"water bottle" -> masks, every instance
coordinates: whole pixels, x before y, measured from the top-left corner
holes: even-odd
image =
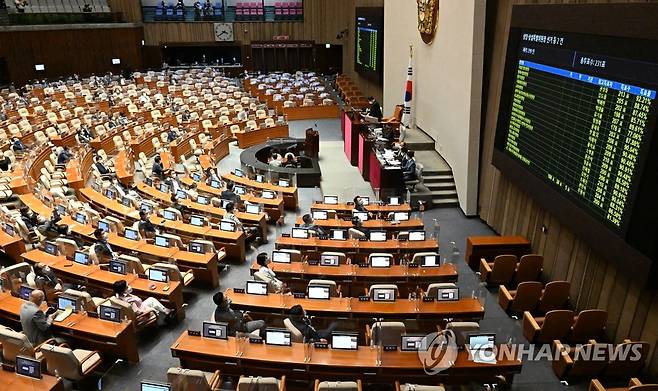
[[[460,256],[460,252],[459,249],[454,241],[451,241],[450,243],[452,247],[451,259],[452,263],[456,265]]]
[[[435,218],[434,220],[433,218],[433,229],[432,238],[439,242],[440,229],[440,225],[438,221],[439,220]]]

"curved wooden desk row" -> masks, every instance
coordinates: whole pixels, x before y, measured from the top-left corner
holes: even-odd
[[[239,177],[232,173],[227,173],[222,175],[222,179],[229,181],[245,186],[252,189],[263,190],[269,190],[274,191],[283,195],[283,197],[286,209],[296,211],[298,207],[298,192],[297,187],[286,187],[280,186],[270,183],[263,183],[244,177]]]
[[[384,382],[393,383],[396,379],[404,382],[427,383],[428,376],[416,352],[383,352],[381,356],[381,364],[377,364],[377,350],[365,347],[360,348],[356,351],[324,349],[313,349],[308,362],[306,361],[305,346],[300,343],[293,343],[291,347],[260,344],[245,344],[240,355],[236,354],[238,350],[236,338],[231,337],[227,340],[210,339],[196,336],[189,336],[185,331],[171,347],[172,356],[179,359],[182,367],[210,371],[220,368],[224,374],[236,375],[277,376],[285,375],[287,379],[311,381],[317,378],[344,380],[360,379],[366,382]],[[515,374],[521,372],[522,364],[520,360],[509,360],[502,357],[494,364],[480,364],[469,360],[468,352],[461,350],[453,366],[430,379],[459,384],[476,380],[486,382],[493,380],[495,376],[504,375],[510,382]]]
[[[436,267],[422,267],[410,268],[400,265],[393,265],[387,268],[369,267],[360,267],[356,265],[341,264],[337,266],[310,265],[304,262],[278,263],[271,262],[268,267],[274,271],[278,278],[286,280],[293,279],[305,281],[318,278],[330,279],[336,281],[356,283],[355,282],[371,283],[378,282],[403,283],[407,282],[416,284],[420,282],[457,282],[458,274],[456,267],[450,263]],[[260,269],[260,265],[254,262],[251,267],[252,274]]]
[[[383,317],[389,319],[409,319],[432,318],[437,320],[451,318],[480,320],[484,315],[484,308],[477,298],[463,298],[457,301],[440,301],[426,302],[415,300],[399,299],[394,302],[377,302],[371,301],[361,302],[358,298],[344,297],[333,297],[327,300],[302,298],[298,299],[291,295],[270,294],[266,295],[257,295],[242,293],[235,293],[234,288],[228,288],[224,294],[232,300],[232,308],[261,312],[286,314],[293,305],[301,305],[310,314],[356,318],[364,318]]]
[[[371,230],[404,231],[402,230],[424,230],[424,222],[420,219],[411,219],[399,222],[394,222],[389,220],[377,219],[373,219],[363,222],[363,228]],[[348,229],[353,227],[351,220],[337,219],[329,219],[325,220],[315,219],[314,224],[321,227],[329,229]],[[298,217],[295,223],[296,227],[304,224],[302,217]]]
[[[350,216],[354,207],[352,204],[343,203],[335,204],[326,204],[321,202],[317,202],[311,205],[311,210],[333,210],[342,215]],[[411,206],[407,203],[399,205],[388,205],[372,204],[365,206],[367,211],[373,213],[381,213],[402,212],[411,212]]]
[[[121,358],[133,363],[139,362],[136,332],[131,322],[124,322],[118,323],[89,317],[83,311],[71,315],[62,322],[53,322],[51,328],[54,334],[73,341],[74,346],[79,346],[89,350],[98,350],[104,355]],[[9,292],[0,292],[0,318],[8,325],[16,330],[21,330],[20,317],[20,308],[25,301],[19,298],[11,296]]]
[[[289,130],[288,123],[284,125],[278,125],[271,127],[262,127],[255,130],[247,130],[243,128],[240,132],[236,132],[235,136],[237,139],[239,148],[244,149],[254,145],[260,144],[275,138],[285,138],[289,136]]]
[[[151,214],[150,221],[165,232],[181,236],[181,238],[190,240],[196,238],[209,240],[213,242],[217,248],[225,247],[229,258],[241,261],[245,260],[245,235],[243,231],[229,232],[214,229],[209,226],[199,227],[179,221],[169,221]],[[117,200],[113,200],[103,196],[91,188],[80,189],[80,193],[83,198],[92,204],[108,213],[128,222],[132,223],[139,219],[139,210],[122,205]],[[168,251],[178,251],[178,248],[167,248]]]
[[[218,262],[222,261],[226,256],[224,252],[201,254],[194,253],[174,248],[164,248],[150,244],[143,240],[139,241],[130,240],[110,232],[108,241],[114,250],[138,257],[142,262],[153,263],[160,262],[175,263],[182,271],[193,270],[195,280],[217,288],[219,281]],[[93,235],[95,228],[90,225],[77,223],[68,216],[63,216],[60,223],[68,225],[72,233],[80,239],[88,243],[97,241]],[[32,194],[20,195],[22,202],[34,212],[49,219],[52,209],[44,204]]]
[[[189,199],[185,199],[178,202],[189,209],[192,214],[201,214],[212,219],[217,220],[222,219],[226,212],[225,209],[209,205],[200,204]],[[267,238],[267,223],[264,213],[255,214],[236,211],[235,215],[244,225],[258,226],[261,238]],[[142,182],[137,185],[137,190],[144,195],[157,202],[168,207],[171,203],[171,194],[162,192],[154,187],[146,185]]]
[[[299,239],[288,236],[282,236],[277,239],[275,246],[278,249],[285,248],[298,249],[303,251],[310,252],[314,255],[327,251],[334,251],[343,252],[354,260],[360,261],[367,257],[368,254],[376,252],[389,253],[394,255],[399,254],[411,254],[421,252],[438,252],[439,245],[437,241],[433,239],[422,241],[409,241],[389,240],[380,242],[364,241],[353,239],[342,240],[320,239],[313,237],[306,239]]]
[[[271,199],[267,199],[250,194],[245,194],[240,196],[241,200],[257,204],[262,204],[264,208],[271,220],[276,221],[284,215],[284,199],[280,198]],[[197,191],[202,194],[206,194],[220,198],[223,189],[214,188],[202,182],[195,182],[191,177],[186,177],[181,180],[184,185],[189,187],[193,183],[197,183]]]
[[[90,290],[97,290],[103,293],[102,297],[109,297],[114,294],[112,286],[116,281],[125,280],[132,289],[134,294],[143,299],[150,297],[155,297],[168,307],[176,309],[178,318],[182,320],[185,316],[183,305],[183,285],[176,281],[170,281],[166,283],[157,282],[142,278],[135,274],[129,274],[123,275],[104,270],[98,265],[82,265],[69,260],[64,256],[54,256],[39,250],[32,250],[22,255],[23,260],[31,264],[42,263],[49,266],[59,278],[65,281],[83,285]]]
[[[0,370],[0,382],[7,390],[18,391],[64,391],[65,389],[62,379],[57,377],[44,374],[41,379],[36,379],[24,376],[22,376],[12,372]]]

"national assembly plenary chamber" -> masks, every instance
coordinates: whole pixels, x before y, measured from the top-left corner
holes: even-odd
[[[657,391],[658,383],[658,0],[0,0],[0,391],[507,391]]]

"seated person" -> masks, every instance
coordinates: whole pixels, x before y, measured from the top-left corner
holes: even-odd
[[[290,319],[292,323],[302,334],[306,342],[312,342],[319,341],[326,342],[330,337],[332,333],[337,327],[337,322],[332,322],[328,328],[323,330],[317,330],[313,327],[310,319],[301,305],[294,305],[290,310]]]
[[[154,159],[154,162],[152,168],[152,175],[158,178],[162,181],[165,179],[165,170],[163,165],[161,159],[160,155],[156,155]]]
[[[214,313],[214,317],[215,321],[228,323],[228,335],[235,336],[236,332],[245,333],[250,333],[258,329],[261,337],[265,337],[265,321],[261,320],[253,320],[248,312],[236,311],[230,307],[231,301],[221,292],[217,292],[213,297],[213,301],[217,306]]]
[[[103,230],[97,228],[94,232],[94,237],[96,238],[96,242],[94,246],[94,250],[98,258],[100,259],[104,257],[115,259],[118,255],[113,251],[108,241],[109,234]]]
[[[0,170],[4,171],[5,172],[10,170],[11,160],[10,158],[1,154],[0,155]]]
[[[71,152],[70,151],[68,146],[65,146],[59,154],[57,158],[57,164],[60,165],[64,165],[68,163],[71,159],[73,156]]]
[[[149,297],[143,300],[132,294],[132,289],[125,280],[121,280],[114,282],[113,289],[115,297],[130,304],[134,313],[137,315],[141,315],[150,312],[155,312],[158,317],[164,316],[166,321],[170,321],[174,319],[176,310],[170,309],[166,307],[156,299],[152,297]]]
[[[256,259],[257,263],[260,267],[259,272],[263,274],[269,278],[269,282],[273,288],[276,293],[280,293],[284,292],[287,293],[291,290],[287,288],[285,283],[277,278],[275,272],[269,268],[269,264],[271,261],[267,253],[263,252],[258,254]]]
[[[369,237],[369,231],[368,229],[363,227],[363,223],[359,217],[355,216],[351,218],[352,224],[352,228],[364,234],[366,238]]]
[[[63,224],[58,224],[62,217],[54,209],[50,219],[46,221],[42,224],[37,227],[37,229],[41,235],[45,236],[48,239],[53,239],[61,235],[66,235],[68,232],[68,226]]]
[[[326,233],[324,229],[314,224],[314,220],[311,214],[306,214],[302,216],[303,224],[299,227],[307,229],[314,232],[317,236],[321,236],[326,235]]]
[[[35,277],[35,281],[38,288],[46,292],[53,290],[56,291],[62,291],[62,285],[52,269],[49,266],[42,263],[37,263],[34,268]]]
[[[378,121],[381,121],[383,115],[380,104],[378,103],[374,97],[370,96],[369,98],[368,96],[368,102],[370,105],[370,107],[367,112],[370,116],[377,118]]]
[[[190,199],[194,201],[196,201],[198,197],[197,187],[196,183],[192,183],[186,191],[185,189],[185,191]]]
[[[14,152],[24,152],[27,148],[23,142],[17,137],[14,137],[13,140],[12,145],[11,147]]]
[[[355,210],[359,212],[367,212],[367,211],[363,203],[363,202],[359,196],[355,196],[353,200],[354,205],[353,210]]]
[[[293,153],[291,152],[287,152],[289,153],[286,153],[284,162],[282,164],[283,167],[288,168],[294,168],[298,167],[298,163],[297,159]]]
[[[79,141],[84,144],[88,144],[91,140],[93,138],[87,126],[83,125],[84,126],[81,126],[77,133]]]
[[[28,229],[31,229],[37,226],[38,222],[38,215],[30,210],[28,207],[24,206],[20,208],[21,218],[21,220],[24,222]]]
[[[220,178],[215,172],[212,167],[208,167],[205,172],[206,182],[206,184],[210,186],[213,181],[216,181],[223,185],[223,181]]]
[[[274,167],[280,167],[282,164],[283,159],[280,154],[276,153],[269,156],[268,163],[269,164]]]
[[[234,189],[234,185],[231,181],[226,184],[226,189],[221,192],[220,197],[222,199],[231,201],[233,204],[237,205],[239,204],[241,200],[240,196],[236,194],[233,190]]]
[[[416,174],[416,163],[414,159],[414,155],[415,155],[413,150],[409,150],[407,153],[408,158],[403,168],[403,178],[405,182],[412,181],[417,179]]]
[[[187,217],[188,214],[189,216],[189,211],[187,207],[179,203],[179,201],[175,194],[172,194],[170,200],[170,207],[179,211],[185,220]]]
[[[260,244],[262,239],[259,235],[258,237],[259,232],[257,227],[244,227],[242,223],[235,214],[235,205],[233,202],[229,202],[225,208],[226,212],[223,217],[224,220],[228,220],[234,222],[238,230],[242,230],[247,235],[247,239],[254,239],[252,245],[256,246]]]
[[[170,143],[174,141],[178,136],[177,131],[176,133],[176,128],[170,127],[167,133],[167,141]]]
[[[151,239],[154,238],[157,233],[157,230],[154,224],[150,221],[146,212],[141,209],[139,213],[140,219],[138,225],[138,230],[140,234],[143,238]]]
[[[101,175],[108,175],[112,174],[111,170],[104,165],[100,156],[96,155],[94,157],[94,165]]]

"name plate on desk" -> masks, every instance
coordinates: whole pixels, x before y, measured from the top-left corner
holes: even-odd
[[[435,300],[435,298],[433,297],[423,297],[422,300],[424,302],[434,302]]]
[[[313,266],[317,266],[319,263],[319,261],[317,260],[308,260],[308,265]]]
[[[405,242],[409,240],[405,237],[399,238],[398,236],[397,240],[400,242]]]
[[[365,263],[360,263],[357,265],[361,268],[368,268],[369,266],[369,264]]]
[[[89,311],[91,312],[86,312],[87,316],[90,318],[97,318],[99,317],[98,313],[94,311]]]
[[[328,343],[324,342],[314,342],[314,348],[319,349],[328,349]]]
[[[138,278],[144,279],[148,279],[148,276],[145,274],[138,274]]]
[[[366,302],[370,301],[370,297],[368,296],[359,296],[359,298],[358,298],[360,302]]]
[[[301,292],[294,292],[293,295],[293,297],[297,299],[301,299],[305,298],[305,293]]]
[[[384,351],[397,351],[397,345],[384,345],[383,348]]]
[[[2,363],[2,370],[12,372],[16,371],[15,370],[15,366],[12,365],[7,363]]]
[[[232,290],[236,293],[243,294],[245,293],[245,289],[243,288],[235,288]]]
[[[361,242],[365,242],[368,241],[368,238],[359,238],[358,240]]]
[[[252,337],[249,337],[249,343],[256,344],[261,344],[263,343],[263,339],[259,337],[254,336],[250,336]]]
[[[189,336],[201,336],[201,332],[197,330],[189,330],[187,331]]]
[[[417,263],[409,263],[408,266],[408,268],[419,268],[419,264]]]

